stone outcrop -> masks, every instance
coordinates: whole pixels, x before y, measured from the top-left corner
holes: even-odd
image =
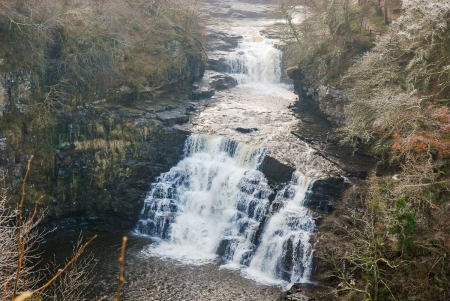
[[[322,113],[326,115],[329,120],[338,126],[345,124],[344,108],[348,101],[339,90],[327,85],[319,85],[316,87],[310,83],[308,79],[298,67],[292,67],[287,69],[287,74],[294,82],[294,89],[302,101],[308,100],[316,102]]]
[[[206,70],[204,75],[202,79],[193,85],[195,90],[192,93],[192,99],[199,99],[206,98],[210,97],[214,95],[216,90],[221,90],[233,88],[237,85],[237,81],[232,77],[223,73],[218,72],[210,70]]]
[[[271,0],[260,0],[232,1],[215,0],[210,2],[215,9],[207,11],[209,15],[216,18],[227,18],[225,17],[234,18],[263,18],[267,16],[268,11],[267,4],[271,3]],[[257,5],[259,4],[266,4],[264,5]]]
[[[305,197],[305,206],[314,210],[319,211],[325,213],[331,213],[335,208],[336,203],[341,197],[342,193],[346,186],[345,183],[344,178],[335,178],[331,177],[326,179],[320,180],[316,180],[308,191]]]
[[[342,96],[342,92],[330,86],[323,85],[318,88],[317,93],[317,100],[319,104],[321,111],[328,116],[329,120],[333,122],[339,126],[345,124],[346,120],[345,121],[344,110],[345,106],[348,102],[346,98]]]
[[[296,170],[292,167],[282,163],[274,158],[269,156],[265,156],[261,165],[261,170],[264,174],[268,180],[270,184],[287,183],[292,179],[292,174]]]
[[[183,153],[184,142],[189,133],[174,129],[170,125],[188,120],[189,116],[182,112],[191,105],[165,106],[167,110],[154,114],[155,106],[141,104],[135,108],[118,105],[99,104],[81,108],[69,114],[58,115],[58,124],[53,139],[53,149],[46,153],[38,152],[32,168],[27,193],[31,197],[39,193],[44,195],[41,207],[47,210],[47,218],[43,225],[62,230],[74,229],[96,231],[130,230],[135,224],[152,181],[163,172],[167,171],[179,161]],[[2,138],[3,144],[1,148],[2,159],[1,163],[3,170],[8,172],[7,184],[10,188],[11,195],[16,195],[19,190],[28,154],[33,153],[32,144],[21,143],[25,149],[17,148],[12,136]],[[32,207],[32,198],[26,203]],[[163,108],[161,101],[157,107]],[[25,141],[30,138],[25,134]],[[177,100],[182,103],[187,101]]]
[[[206,48],[209,51],[228,51],[232,49],[237,47],[239,42],[242,38],[242,36],[233,34],[229,34],[219,31],[213,29],[209,29],[206,34],[205,38]]]

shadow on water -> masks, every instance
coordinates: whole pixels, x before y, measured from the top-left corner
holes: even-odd
[[[122,300],[140,300],[144,301],[155,300],[256,300],[278,300],[281,291],[279,287],[259,285],[253,281],[242,277],[238,271],[219,269],[220,262],[203,265],[185,265],[173,260],[162,259],[157,257],[149,257],[141,252],[143,248],[153,242],[149,237],[131,235],[128,233],[97,233],[98,237],[94,241],[86,250],[80,259],[85,258],[89,253],[93,255],[95,265],[88,288],[87,300],[97,300],[104,296],[108,296],[108,300],[113,300],[116,291],[119,266],[118,262],[123,236],[128,235],[127,251],[125,258],[125,281],[123,289]],[[73,249],[79,239],[79,234],[59,232],[51,235],[40,247],[40,251],[44,253],[39,264],[39,268],[44,268],[51,260],[58,263],[57,268],[61,268],[65,260],[73,255]],[[84,243],[95,234],[86,232],[82,234]]]

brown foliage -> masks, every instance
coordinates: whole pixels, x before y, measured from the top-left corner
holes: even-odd
[[[203,55],[201,36],[202,22],[196,10],[197,1],[184,1],[181,5],[178,1],[110,0],[99,1],[81,0],[76,1],[54,0],[37,1],[31,0],[18,1],[12,0],[0,0],[0,71],[22,76],[27,73],[33,87],[34,110],[42,115],[48,115],[66,105],[75,105],[105,94],[114,94],[123,85],[133,86],[138,93],[142,91],[154,94],[170,86],[188,84],[201,74]],[[47,122],[42,118],[41,123]]]
[[[422,120],[422,124],[425,124],[427,128],[419,132],[406,137],[402,137],[396,133],[392,134],[395,142],[392,146],[393,149],[411,155],[411,152],[418,153],[428,153],[429,155],[434,154],[443,159],[450,157],[450,115],[449,108],[445,106],[429,106],[426,110],[422,110],[421,115],[417,112],[416,117],[416,121]]]

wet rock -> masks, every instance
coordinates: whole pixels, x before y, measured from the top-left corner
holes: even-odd
[[[233,245],[237,243],[237,239],[235,238],[231,238],[225,237],[223,238],[222,238],[216,250],[216,254],[219,256],[228,258],[232,258],[233,254],[232,255],[233,249]]]
[[[206,70],[204,76],[201,81],[194,84],[195,89],[192,93],[192,99],[200,99],[209,97],[213,96],[216,90],[221,90],[233,88],[237,85],[237,81],[232,77],[228,75],[210,70]]]
[[[261,30],[260,33],[263,36],[270,39],[279,39],[281,38],[279,30]]]
[[[294,255],[294,250],[293,239],[291,238],[284,243],[283,248],[284,251],[280,261],[280,263],[277,267],[277,273],[280,278],[286,281],[291,281],[292,268],[294,261],[293,257]],[[303,273],[302,270],[301,273]]]
[[[342,92],[330,86],[324,85],[319,86],[316,88],[312,87],[307,77],[298,66],[291,67],[286,70],[287,76],[294,81],[294,86],[295,92],[299,95],[301,100],[314,102],[316,106],[320,109],[321,113],[328,117],[326,118],[336,125],[344,125],[346,122],[344,111],[345,106],[348,102],[347,98],[344,97]]]
[[[170,111],[158,113],[156,115],[158,120],[161,120],[165,126],[172,126],[176,124],[181,124],[185,123],[189,121],[189,116],[182,112],[174,110],[175,111]]]
[[[255,246],[259,246],[261,242],[262,237],[262,233],[264,232],[265,227],[272,216],[273,215],[267,215],[265,216],[264,216],[259,224],[254,236],[252,240],[252,242]]]
[[[213,30],[209,30],[205,37],[206,47],[209,52],[218,51],[229,51],[234,48],[238,46],[239,42],[242,38],[242,36]]]
[[[316,180],[305,196],[305,201],[304,203],[306,207],[326,213],[332,212],[335,208],[335,204],[340,198],[343,191],[346,187],[343,176],[339,178],[329,178],[321,180]]]
[[[197,110],[196,106],[191,104],[192,105],[187,106],[186,109],[186,113],[191,113],[196,111]]]
[[[239,128],[234,129],[238,132],[246,134],[251,133],[259,130],[256,128],[247,128],[237,127]]]
[[[192,93],[192,99],[195,100],[203,99],[212,97],[215,93],[215,89],[208,85],[203,85],[201,86],[197,86],[197,87]]]
[[[229,69],[229,67],[226,62],[227,62],[226,57],[225,59],[226,53],[220,52],[215,52],[210,54],[209,54],[207,62],[207,69],[212,70],[219,72],[227,72]]]
[[[284,206],[284,202],[280,200],[277,200],[273,202],[271,208],[271,213],[276,213],[280,211]]]
[[[261,165],[261,170],[267,178],[270,184],[282,183],[286,183],[290,181],[292,177],[292,173],[296,170],[292,167],[282,163],[274,158],[266,155]]]
[[[221,90],[228,89],[235,87],[237,85],[237,81],[232,77],[228,75],[221,73],[209,70],[207,70],[203,78],[210,86],[217,90]]]

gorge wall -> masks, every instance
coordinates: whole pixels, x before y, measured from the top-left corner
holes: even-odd
[[[123,86],[116,93],[86,95],[87,102],[55,110],[50,117],[56,126],[38,128],[41,121],[33,114],[36,89],[30,74],[2,73],[0,84],[0,175],[5,177],[4,181],[11,203],[17,203],[28,158],[34,155],[27,187],[26,211],[31,211],[38,196],[44,197],[38,206],[47,212],[43,225],[61,230],[75,229],[96,231],[105,230],[109,231],[130,229],[134,226],[150,183],[161,173],[166,171],[177,162],[182,154],[187,133],[171,128],[174,124],[186,122],[190,114],[196,110],[195,105],[189,102],[189,89],[184,88],[203,74],[204,64],[200,48],[196,61],[187,61],[186,70],[177,81],[183,82],[162,96],[156,96],[144,91],[139,92],[138,100],[134,89]]]

